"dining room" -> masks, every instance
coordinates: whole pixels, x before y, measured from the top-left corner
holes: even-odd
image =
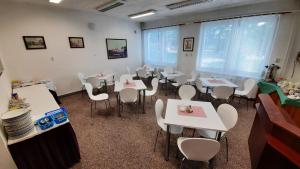
[[[300,168],[300,12],[300,0],[294,0],[168,0],[164,1],[128,0],[88,0],[84,1],[70,0],[0,0],[0,34],[1,38],[0,49],[0,169],[70,169],[163,168],[192,169],[196,168],[237,169],[266,169]]]

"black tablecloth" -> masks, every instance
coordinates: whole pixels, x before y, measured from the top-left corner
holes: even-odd
[[[76,163],[80,161],[80,155],[79,148],[76,136],[74,131],[70,123],[67,123],[63,125],[39,135],[27,140],[8,146],[10,152],[18,168],[19,169],[66,169],[70,167]]]

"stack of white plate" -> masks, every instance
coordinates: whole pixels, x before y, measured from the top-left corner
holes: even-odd
[[[33,130],[34,126],[33,122],[31,117],[30,110],[26,109],[17,109],[15,110],[9,111],[3,114],[1,118],[2,120],[3,125],[7,134],[9,138],[19,138],[24,136],[31,132]]]

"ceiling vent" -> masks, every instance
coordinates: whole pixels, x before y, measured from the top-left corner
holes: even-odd
[[[101,12],[105,12],[120,6],[124,5],[124,3],[122,3],[126,0],[121,1],[115,0],[111,0],[102,4],[97,7],[96,6],[96,10],[100,11]]]
[[[165,6],[169,9],[172,10],[176,9],[190,6],[195,5],[196,5],[209,2],[214,1],[212,0],[186,0],[181,2],[175,3],[173,3]]]

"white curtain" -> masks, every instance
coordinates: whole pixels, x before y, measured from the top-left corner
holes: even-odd
[[[260,77],[265,65],[269,64],[270,57],[272,49],[274,37],[277,30],[277,24],[279,19],[279,15],[264,15],[266,16],[245,17],[243,18],[226,20],[216,21],[202,23],[200,27],[200,36],[197,60],[197,70],[206,72],[237,76],[258,78]]]
[[[143,32],[144,56],[144,60],[145,64],[147,64],[155,66],[176,66],[177,62],[178,45],[179,37],[179,29],[178,25],[173,27],[160,28],[154,29],[146,30]]]

